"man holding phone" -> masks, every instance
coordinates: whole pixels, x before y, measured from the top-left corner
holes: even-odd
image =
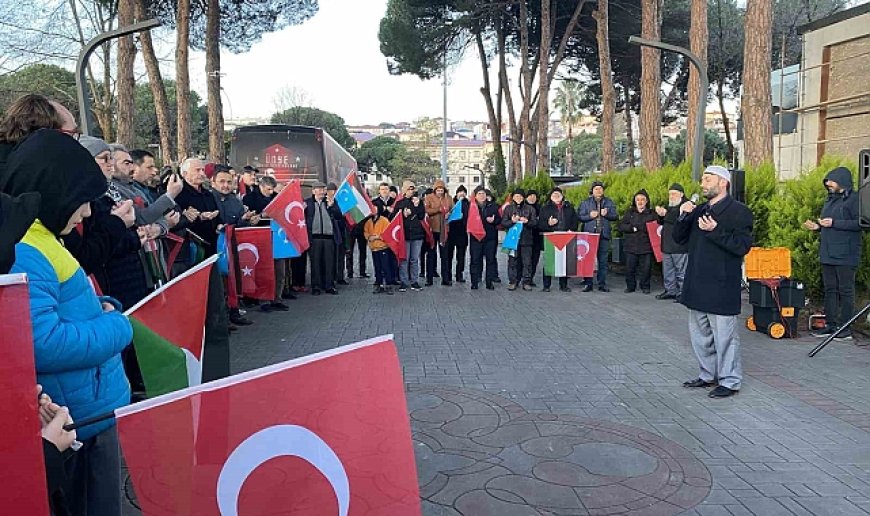
[[[818,337],[827,337],[834,333],[854,315],[854,297],[856,272],[861,259],[861,230],[859,226],[858,211],[859,200],[853,189],[852,174],[846,167],[837,167],[826,175],[823,182],[828,194],[822,209],[820,218],[815,221],[806,220],[803,225],[808,230],[820,232],[821,239],[819,250],[825,294],[824,300],[826,327],[813,333]],[[846,329],[838,334],[835,340],[844,341],[852,340],[851,330]]]
[[[185,227],[203,239],[205,246],[205,253],[207,257],[216,252],[217,227],[219,223],[218,217],[220,213],[214,197],[211,192],[201,186],[205,180],[204,165],[200,159],[190,158],[184,161],[181,166],[181,172],[184,182],[182,190],[175,200],[186,222]]]

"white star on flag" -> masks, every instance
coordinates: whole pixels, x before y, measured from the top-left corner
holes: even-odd
[[[251,276],[253,271],[254,270],[247,267],[243,267],[245,268],[242,268],[242,271],[245,276]]]
[[[305,221],[300,219],[297,223],[297,225],[299,228],[303,228],[306,227],[306,223]]]

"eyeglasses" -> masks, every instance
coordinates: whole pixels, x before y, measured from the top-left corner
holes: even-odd
[[[74,129],[70,130],[66,129],[57,129],[57,131],[64,133],[78,141],[80,138],[81,134],[78,129]]]
[[[406,190],[415,190],[416,187],[414,186],[410,186],[406,187]]]

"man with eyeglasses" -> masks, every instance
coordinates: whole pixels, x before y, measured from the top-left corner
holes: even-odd
[[[159,227],[149,229],[149,235],[153,238],[165,235],[167,231],[178,223],[180,216],[177,212],[172,211],[175,206],[175,198],[181,191],[183,186],[181,180],[175,175],[167,185],[167,192],[152,202],[137,189],[132,181],[132,174],[136,164],[124,147],[118,144],[111,145],[114,162],[113,174],[110,183],[110,188],[114,188],[125,199],[133,200],[136,218],[136,222],[139,226],[155,224]],[[164,220],[164,214],[171,212]]]
[[[409,287],[413,291],[423,290],[418,281],[420,269],[419,260],[425,233],[421,222],[426,215],[425,206],[419,196],[415,184],[407,179],[402,185],[403,199],[396,204],[395,209],[396,213],[402,213],[404,217],[404,223],[406,258],[399,263],[400,292],[406,292]]]

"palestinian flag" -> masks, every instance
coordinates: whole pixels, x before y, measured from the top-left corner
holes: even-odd
[[[369,216],[373,213],[372,205],[362,193],[353,184],[354,172],[351,172],[338,188],[335,195],[335,199],[342,213],[352,221],[354,225],[359,223]]]
[[[574,277],[578,276],[577,242],[577,232],[552,232],[544,234],[544,274],[553,277]]]
[[[133,342],[148,397],[152,397],[200,384],[202,380],[202,366],[210,273],[218,255],[213,255],[195,267],[173,279],[138,303],[126,312],[133,328]]]

